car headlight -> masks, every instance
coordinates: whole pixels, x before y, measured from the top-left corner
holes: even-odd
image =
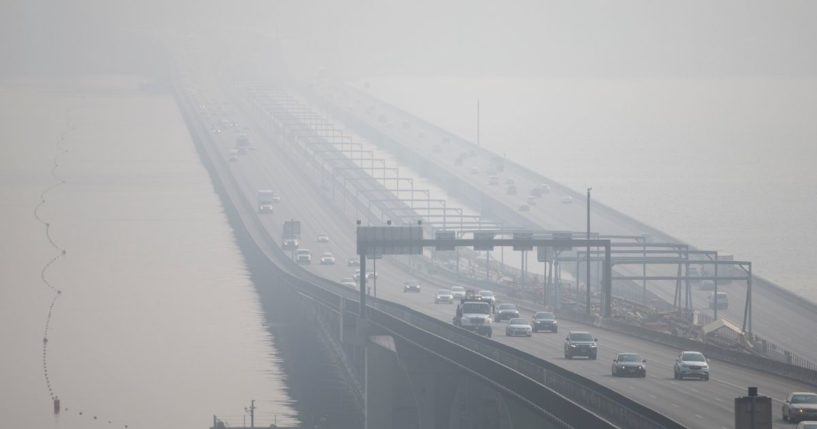
[[[638,368],[639,370],[643,370],[644,369],[643,366],[639,365]]]
[[[554,324],[558,324],[558,321],[553,320],[555,321],[551,322]]]
[[[569,347],[574,348],[577,346],[573,344],[570,344]]]
[[[593,348],[597,348],[597,345],[595,344],[591,344],[590,347]]]

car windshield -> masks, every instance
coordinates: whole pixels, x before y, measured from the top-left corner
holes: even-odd
[[[696,353],[683,353],[682,357],[682,361],[697,362],[703,362],[706,360],[704,356],[700,353],[694,352]]]
[[[450,295],[451,292],[449,290],[443,289],[438,291],[438,295]]]
[[[455,286],[453,288],[452,286],[452,291],[455,291],[460,292],[464,291],[464,289],[463,287]]]
[[[791,402],[794,403],[798,403],[817,404],[817,395],[813,394],[800,394],[796,395],[793,395]]]
[[[528,324],[524,319],[520,318],[514,318],[509,321],[509,324],[514,325],[526,325]]]
[[[550,312],[537,312],[534,317],[537,319],[555,319],[554,313]]]
[[[463,313],[476,313],[489,314],[490,310],[490,306],[486,303],[464,303],[462,310]]]
[[[638,362],[641,360],[639,355],[637,354],[619,354],[617,360],[620,362]]]
[[[510,309],[511,310],[515,309],[515,305],[513,304],[500,304],[498,307],[499,310],[506,310]]]
[[[322,255],[326,257],[331,257],[332,255],[332,253],[330,252],[326,252]]]
[[[573,341],[593,341],[593,336],[588,333],[572,333],[569,338]]]
[[[493,297],[493,293],[490,291],[480,291],[479,294],[480,296],[487,297]]]

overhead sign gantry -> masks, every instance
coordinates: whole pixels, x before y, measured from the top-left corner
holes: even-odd
[[[607,239],[575,239],[568,235],[549,238],[538,238],[530,233],[515,233],[512,238],[496,238],[496,232],[481,231],[473,232],[473,238],[457,238],[453,231],[437,231],[434,239],[424,239],[422,224],[406,226],[361,226],[358,220],[357,235],[357,252],[360,257],[360,315],[365,318],[366,310],[366,260],[378,258],[384,255],[421,255],[424,248],[434,248],[438,250],[451,250],[461,247],[471,247],[475,250],[489,251],[497,247],[509,247],[530,250],[535,247],[540,248],[570,249],[576,247],[595,247],[604,249],[602,308],[602,317],[611,316],[611,289],[612,285],[611,258],[611,241]],[[586,311],[590,312],[589,305]]]

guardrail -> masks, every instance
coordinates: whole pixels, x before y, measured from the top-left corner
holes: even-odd
[[[812,385],[817,387],[817,371],[810,369],[781,362],[755,355],[727,349],[706,343],[655,331],[607,318],[599,323],[600,327],[632,336],[648,341],[675,348],[679,350],[695,350],[700,351],[710,358],[730,363]]]
[[[553,419],[557,424],[580,428],[589,427],[613,428],[619,425],[638,429],[683,428],[680,424],[599,384],[524,352],[479,336],[401,305],[373,298],[370,302],[373,308],[372,319],[385,329],[438,355],[445,354],[447,359],[511,394]],[[224,164],[224,160],[213,156],[205,147],[204,152],[210,159],[215,174],[213,179],[220,181],[229,203],[234,204],[242,225],[260,251],[276,265],[287,282],[328,306],[339,308],[342,299],[348,300],[347,311],[355,315],[356,292],[304,270],[289,259],[264,229],[249,202],[237,191],[238,185]],[[190,127],[195,143],[201,147],[207,145],[202,139],[209,139],[209,134],[193,131],[201,128],[195,122],[198,118],[178,93],[177,100]],[[592,406],[603,414],[603,418],[583,407]]]

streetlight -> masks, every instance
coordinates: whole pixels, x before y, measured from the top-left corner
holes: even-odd
[[[587,191],[587,241],[588,239],[586,255],[587,259],[586,268],[586,313],[589,317],[591,314],[591,299],[590,295],[591,291],[590,286],[590,276],[591,272],[590,259],[590,236],[591,232],[590,227],[590,215],[591,193],[592,188],[588,186]]]
[[[256,408],[254,404],[255,400],[251,400],[251,404],[250,407],[245,407],[244,409],[245,413],[244,418],[245,418],[244,423],[244,427],[246,427],[246,414],[248,413],[250,414],[251,424],[250,428],[254,428],[254,411]]]

